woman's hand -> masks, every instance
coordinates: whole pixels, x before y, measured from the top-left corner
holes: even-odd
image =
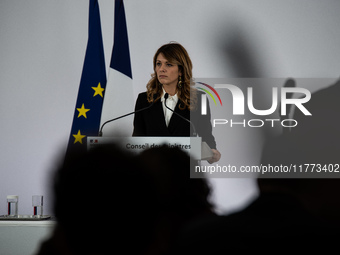
[[[219,161],[221,157],[221,153],[217,150],[216,149],[212,149],[213,154],[212,158],[208,160],[208,163],[213,164],[211,163],[217,162]]]

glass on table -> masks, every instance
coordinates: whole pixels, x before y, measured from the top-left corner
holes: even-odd
[[[33,195],[32,198],[33,214],[35,217],[39,217],[43,216],[43,196],[41,195]]]
[[[19,196],[15,195],[9,195],[7,196],[8,212],[8,216],[14,217],[18,216],[18,202]]]

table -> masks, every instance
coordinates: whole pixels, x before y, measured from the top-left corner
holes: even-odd
[[[40,247],[41,242],[45,240],[50,237],[54,228],[56,221],[52,219],[51,220],[31,221],[0,221],[0,255],[35,255]]]

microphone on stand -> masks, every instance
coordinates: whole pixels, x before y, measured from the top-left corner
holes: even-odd
[[[164,96],[165,101],[164,99],[164,101],[165,107],[171,111],[184,120],[190,123],[193,129],[193,135],[196,136],[197,136],[196,130],[194,124],[188,119],[179,114],[170,108],[166,105],[166,100],[168,99],[169,95],[167,92]]]
[[[133,112],[131,112],[127,114],[117,117],[113,119],[111,119],[103,123],[100,129],[98,136],[102,136],[103,132],[102,133],[103,128],[106,124],[114,121],[125,117],[142,111],[146,110],[150,108],[154,105],[155,100],[155,96],[154,94],[154,99],[150,105],[148,106]]]

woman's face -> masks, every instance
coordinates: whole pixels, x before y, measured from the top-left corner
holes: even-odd
[[[162,84],[168,86],[177,86],[178,80],[179,75],[181,75],[177,64],[170,63],[164,56],[161,52],[157,57],[156,60],[156,64],[155,71],[157,75],[158,81]]]

